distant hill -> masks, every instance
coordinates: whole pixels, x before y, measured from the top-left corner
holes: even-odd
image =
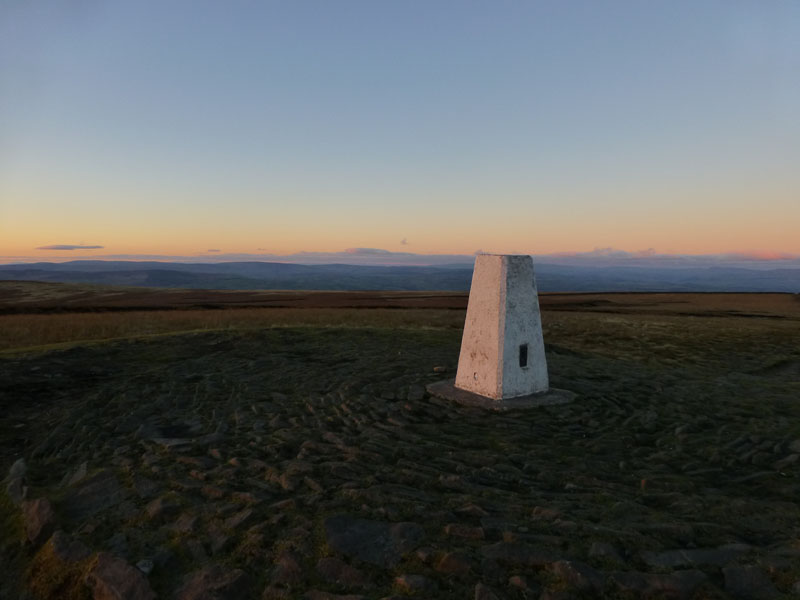
[[[422,290],[465,291],[469,289],[472,270],[468,265],[450,267],[364,266],[339,264],[307,265],[267,262],[190,263],[92,260],[57,263],[41,263],[0,265],[0,280],[18,280],[195,289],[376,290]],[[594,267],[535,264],[538,285],[541,291],[617,291],[800,292],[800,269],[759,270],[728,267]]]

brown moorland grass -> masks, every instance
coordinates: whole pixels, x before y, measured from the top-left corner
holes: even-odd
[[[377,309],[344,309],[252,308],[244,309],[135,311],[115,312],[37,314],[0,315],[0,352],[42,349],[58,344],[80,343],[121,338],[149,336],[182,332],[298,326],[323,327],[362,327],[403,328],[414,327],[459,328],[463,326],[464,312],[451,310]]]
[[[0,281],[0,314],[107,311],[112,310],[139,310],[249,308],[399,308],[466,309],[468,296],[466,292],[351,291],[209,290],[146,288],[20,281]],[[711,316],[750,316],[800,319],[800,294],[778,293],[660,293],[624,292],[600,293],[540,293],[540,302],[544,310],[613,313],[704,315]]]

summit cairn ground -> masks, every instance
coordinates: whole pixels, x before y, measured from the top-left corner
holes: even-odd
[[[434,598],[790,598],[800,593],[800,320],[790,312],[758,314],[755,301],[740,315],[719,311],[725,299],[692,300],[684,315],[637,299],[629,308],[613,295],[557,310],[542,308],[551,385],[576,391],[579,402],[496,414],[430,397],[424,387],[455,371],[462,331],[446,322],[440,328],[420,309],[418,325],[406,314],[403,326],[380,327],[378,311],[365,323],[220,329],[69,343],[26,351],[10,349],[0,357],[0,467],[5,478],[0,503],[0,598],[167,598],[246,598],[371,599],[412,596]]]

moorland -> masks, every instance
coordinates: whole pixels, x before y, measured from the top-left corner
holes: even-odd
[[[404,597],[500,599],[545,598],[790,598],[800,593],[800,295],[787,294],[543,294],[540,298],[551,384],[578,394],[571,404],[500,413],[450,404],[426,394],[425,385],[455,375],[466,293],[217,291],[145,289],[11,281],[0,283],[0,465],[5,480],[0,501],[0,598],[307,598],[312,600]]]

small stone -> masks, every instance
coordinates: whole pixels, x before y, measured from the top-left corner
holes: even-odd
[[[134,488],[137,494],[141,498],[147,498],[151,497],[157,493],[159,489],[158,484],[154,481],[140,475],[136,475],[134,478]]]
[[[24,480],[27,469],[24,459],[20,458],[11,465],[6,481],[6,491],[9,498],[15,506],[19,506],[25,498],[25,491]]]
[[[411,402],[415,402],[424,399],[425,395],[425,390],[422,386],[414,384],[415,385],[410,385],[408,391],[406,395],[406,399]]]
[[[123,560],[101,551],[91,571],[86,575],[85,582],[92,590],[94,600],[154,600],[156,596],[143,573]]]
[[[231,499],[238,503],[251,505],[256,504],[260,501],[252,492],[246,492],[236,491],[231,493]]]
[[[225,568],[219,565],[211,565],[188,575],[184,583],[175,594],[175,600],[238,600],[249,597],[250,579],[242,570]]]
[[[194,560],[199,563],[205,563],[209,558],[205,548],[201,541],[194,539],[190,539],[186,541],[186,548],[188,549],[189,553]]]
[[[595,541],[590,547],[588,554],[589,557],[595,559],[605,559],[621,563],[623,562],[623,558],[615,547],[610,543]]]
[[[429,578],[422,575],[412,574],[403,574],[395,577],[394,584],[398,589],[407,594],[432,594],[437,590],[437,586],[435,582]]]
[[[447,553],[436,563],[435,570],[438,572],[449,575],[466,576],[474,568],[474,561],[465,553],[456,551]]]
[[[198,519],[196,515],[184,512],[178,518],[172,525],[171,527],[175,532],[185,534],[194,532]]]
[[[292,595],[289,589],[277,586],[269,585],[262,592],[261,600],[291,600]]]
[[[598,591],[603,587],[604,579],[598,572],[591,567],[579,561],[560,560],[551,564],[550,567],[551,571],[571,588],[582,593],[594,592]]]
[[[253,509],[247,508],[236,513],[224,521],[224,526],[229,529],[236,529],[246,524],[251,521],[254,514]]]
[[[304,571],[301,558],[294,552],[290,550],[284,552],[277,558],[271,579],[271,584],[297,584],[302,582]]]
[[[508,586],[514,588],[524,591],[522,592],[538,592],[540,588],[539,584],[527,576],[521,575],[514,575],[508,578]]]
[[[433,368],[433,372],[438,373],[446,373],[448,369],[444,366],[434,366]]]
[[[394,523],[364,519],[344,514],[326,518],[324,523],[327,544],[332,549],[345,555],[354,557],[371,564],[386,568],[395,566],[405,554],[415,549],[424,538],[424,531],[419,524],[408,522]]]
[[[117,531],[105,542],[104,547],[118,557],[127,558],[128,550],[128,542],[127,537],[124,531]]]
[[[26,536],[29,542],[35,546],[38,546],[49,538],[55,528],[55,514],[49,501],[45,497],[33,500],[26,500],[22,502],[22,510]]]
[[[65,485],[70,486],[74,485],[78,483],[86,477],[88,472],[88,465],[86,461],[83,461],[79,466],[72,475],[67,478]]]
[[[88,558],[91,554],[89,548],[79,541],[72,538],[60,529],[53,534],[48,542],[52,547],[53,553],[57,558],[66,563],[72,563],[79,562]]]
[[[483,517],[488,516],[488,512],[476,504],[470,503],[456,510],[457,513],[463,515],[477,517]]]
[[[333,557],[326,557],[321,559],[317,562],[316,569],[322,579],[328,583],[339,585],[346,587],[356,587],[361,588],[369,586],[369,582],[363,572],[349,565],[340,559]]]
[[[476,540],[484,539],[485,536],[483,527],[471,526],[459,523],[452,523],[445,525],[444,530],[445,534],[455,537]]]
[[[429,546],[425,546],[417,549],[415,553],[418,559],[422,562],[427,564],[431,562],[435,555],[435,550]]]
[[[136,567],[146,575],[150,574],[154,568],[154,564],[153,560],[149,559],[142,559],[136,563]]]
[[[214,500],[222,498],[225,494],[224,490],[216,486],[209,485],[205,485],[201,488],[201,492],[206,498]]]
[[[487,586],[482,583],[477,583],[474,589],[474,600],[499,600],[498,596]]]
[[[180,506],[174,499],[162,496],[151,501],[145,508],[145,513],[150,520],[154,520],[163,517],[167,517],[173,515],[179,510]]]

